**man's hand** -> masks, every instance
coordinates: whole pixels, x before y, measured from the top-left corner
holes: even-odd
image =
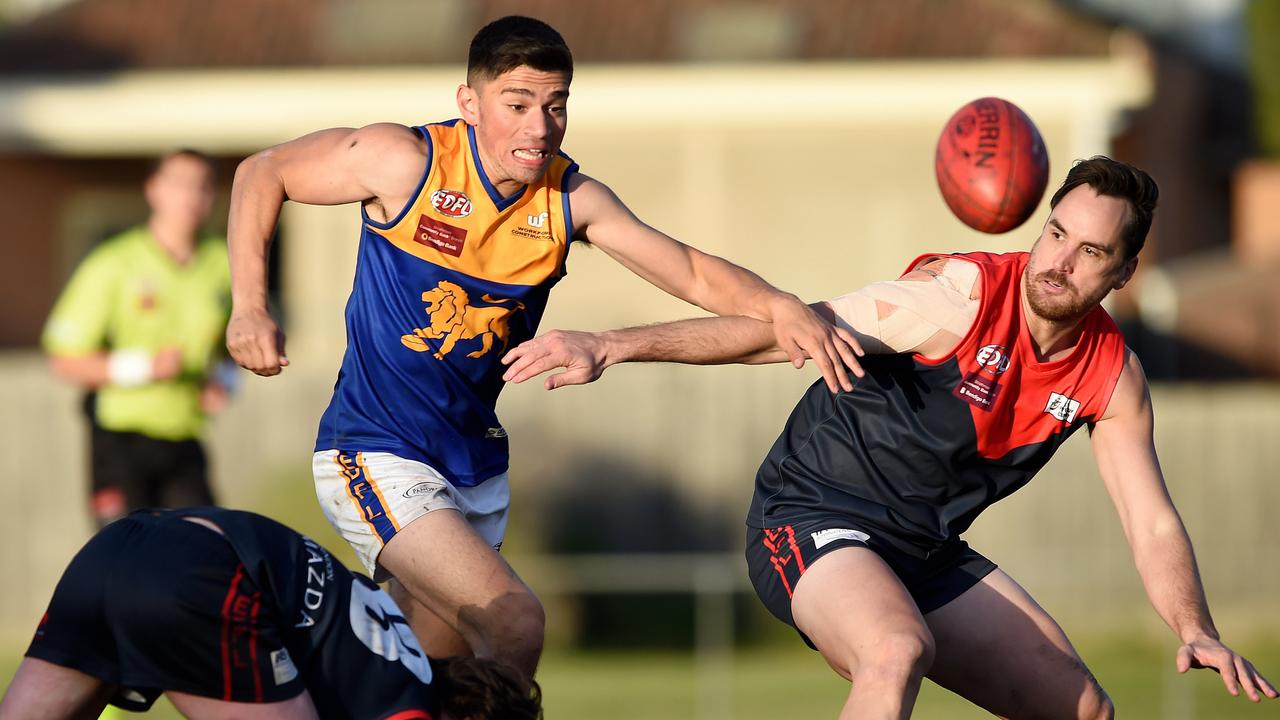
[[[167,347],[157,352],[152,358],[151,365],[151,380],[156,381],[163,381],[175,378],[182,372],[182,353],[180,348],[174,347]]]
[[[1249,700],[1260,703],[1262,696],[1273,699],[1279,697],[1276,688],[1246,659],[1236,653],[1216,638],[1201,634],[1178,649],[1176,660],[1178,673],[1184,673],[1190,669],[1209,668],[1219,673],[1228,692],[1234,696],[1238,696],[1242,687]]]
[[[777,346],[785,353],[796,368],[803,367],[806,357],[813,359],[831,392],[852,391],[854,386],[848,376],[848,370],[859,378],[865,375],[857,358],[865,353],[852,334],[828,321],[793,295],[780,293],[778,298],[770,303],[770,312]]]
[[[605,360],[606,345],[599,334],[587,332],[555,330],[527,341],[508,352],[500,361],[509,366],[503,376],[504,381],[518,383],[560,366],[566,370],[548,376],[543,383],[545,389],[549,390],[568,385],[586,384],[598,379],[608,364]]]
[[[199,398],[201,410],[207,415],[215,415],[222,412],[228,406],[230,395],[227,388],[219,383],[213,382],[207,382],[202,386]]]
[[[284,350],[285,338],[272,317],[264,309],[244,312],[233,312],[227,326],[226,337],[227,349],[232,359],[242,367],[262,376],[273,376],[279,374],[281,368],[290,365]]]

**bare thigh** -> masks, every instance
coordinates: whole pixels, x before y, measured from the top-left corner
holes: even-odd
[[[542,608],[535,596],[500,555],[455,510],[441,509],[417,518],[399,531],[380,553],[378,561],[418,603],[456,630],[466,640],[475,656],[503,660],[531,675],[541,649],[543,626]]]
[[[191,720],[317,720],[318,714],[310,695],[305,691],[293,698],[284,701],[268,703],[250,703],[225,701],[183,693],[170,691],[166,693],[178,711]]]
[[[1108,716],[1110,702],[1058,624],[1007,574],[997,569],[954,601],[924,616],[936,640],[936,656],[928,678],[998,716],[1009,718],[1088,718]]]
[[[887,637],[916,637],[925,645],[930,645],[929,631],[914,602],[896,575],[876,553],[864,547],[844,547],[819,557],[803,574],[796,586],[792,601],[792,611],[796,627],[811,640],[834,670],[848,679],[857,674],[860,661],[874,654]]]
[[[0,704],[0,720],[91,720],[98,717],[115,690],[115,686],[76,670],[60,666],[37,658],[27,657],[22,662]]]

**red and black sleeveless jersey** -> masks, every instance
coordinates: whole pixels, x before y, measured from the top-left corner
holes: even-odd
[[[431,720],[439,702],[432,684],[431,662],[413,635],[401,610],[372,580],[351,571],[316,542],[271,519],[250,512],[202,506],[158,513],[151,521],[192,516],[207,519],[221,528],[240,561],[244,573],[265,596],[259,601],[272,607],[288,655],[270,658],[274,677],[300,675],[322,720],[377,718],[388,720]],[[274,679],[269,675],[260,682],[269,683]]]
[[[955,256],[980,266],[983,295],[974,325],[952,353],[943,359],[927,359],[918,355],[868,355],[862,360],[866,375],[851,392],[831,394],[822,381],[815,382],[800,401],[759,470],[747,524],[754,527],[776,527],[820,516],[846,516],[857,520],[863,529],[909,551],[926,553],[963,532],[984,509],[1026,484],[1075,430],[1098,419],[1105,410],[1123,366],[1125,347],[1122,335],[1105,310],[1096,307],[1086,318],[1081,336],[1069,356],[1052,362],[1038,362],[1023,314],[1020,285],[1029,254],[968,253]],[[917,258],[909,270],[933,255]]]

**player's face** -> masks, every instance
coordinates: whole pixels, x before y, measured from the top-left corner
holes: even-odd
[[[567,125],[567,102],[569,94],[569,78],[565,73],[540,71],[523,65],[474,86],[461,86],[458,91],[458,104],[464,120],[475,128],[477,147],[490,182],[505,196],[516,190],[522,185],[539,181],[561,146]]]
[[[193,233],[208,217],[211,211],[215,195],[213,172],[203,160],[185,155],[176,155],[165,160],[147,181],[144,188],[146,198],[154,217],[164,223]]]
[[[1121,232],[1128,213],[1127,201],[1119,198],[1098,195],[1088,185],[1081,185],[1070,191],[1053,210],[1031,252],[1024,278],[1024,288],[1028,305],[1037,316],[1053,322],[1069,322],[1081,319],[1098,304],[1110,291],[1124,286],[1132,276],[1138,260],[1125,260]]]

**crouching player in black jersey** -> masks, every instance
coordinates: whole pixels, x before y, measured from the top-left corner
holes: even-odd
[[[1112,497],[1152,605],[1180,639],[1177,668],[1214,668],[1229,691],[1258,702],[1278,692],[1249,662],[1222,643],[1210,615],[1188,536],[1168,494],[1154,448],[1152,408],[1143,369],[1100,302],[1132,277],[1155,210],[1157,189],[1146,172],[1101,156],[1076,164],[1050,202],[1052,211],[1030,253],[925,255],[910,264],[902,277],[814,305],[868,351],[850,366],[859,379],[854,391],[833,394],[818,382],[803,396],[759,470],[747,525],[747,562],[754,588],[771,612],[800,631],[835,670],[853,682],[841,718],[900,718],[908,716],[924,676],[1003,718],[1111,718],[1115,708],[1057,624],[1024,589],[960,537],[981,511],[1025,485],[1074,431],[1087,426],[1102,479]],[[509,352],[506,380],[518,382],[556,366],[568,369],[546,379],[546,388],[589,382],[613,362],[654,360],[695,363],[783,361],[766,323],[723,316],[603,333],[548,333]]]
[[[272,520],[250,513],[214,508],[138,512],[105,527],[75,556],[61,579],[24,659],[0,705],[0,720],[96,718],[108,703],[127,710],[144,711],[164,692],[180,712],[190,718],[337,718],[393,720],[523,720],[541,717],[539,689],[516,671],[492,661],[469,658],[428,659],[392,599],[365,576],[350,572],[317,543]]]

